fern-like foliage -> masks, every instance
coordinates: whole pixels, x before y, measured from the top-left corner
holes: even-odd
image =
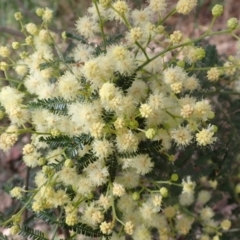
[[[77,40],[78,41],[79,41],[84,44],[88,44],[87,40],[81,35],[73,34],[75,33],[66,32],[66,37]]]
[[[91,163],[95,162],[98,158],[91,152],[90,153],[86,153],[85,155],[78,159],[77,158],[76,164],[76,168],[79,173],[83,168],[87,167],[90,163]]]
[[[118,164],[116,156],[113,154],[109,156],[107,160],[107,165],[110,176],[111,181],[113,182],[116,176],[117,172]]]
[[[69,102],[64,99],[60,97],[53,97],[55,98],[41,99],[36,100],[38,101],[31,102],[27,105],[32,109],[42,108],[46,109],[55,114],[62,115],[67,115],[68,110],[67,106]]]
[[[48,164],[50,166],[55,169],[56,172],[60,171],[62,168],[64,164],[64,162],[65,160],[60,161],[56,160],[55,159],[56,163],[52,163]]]
[[[44,233],[38,230],[35,230],[31,228],[24,225],[20,228],[20,232],[19,234],[24,237],[29,239],[38,240],[47,240],[49,239],[45,238]]]
[[[40,64],[39,66],[40,70],[44,70],[51,67],[52,68],[58,68],[60,63],[69,64],[76,63],[73,58],[67,57],[66,58],[62,60],[58,60],[46,62]]]
[[[129,158],[137,156],[139,154],[149,154],[151,156],[155,154],[159,154],[159,152],[161,148],[161,140],[156,140],[158,141],[144,141],[140,142],[138,147],[137,151],[133,152],[124,152],[118,153],[118,156],[121,158]]]
[[[71,137],[67,135],[54,136],[44,137],[46,138],[42,137],[39,140],[43,142],[46,142],[51,148],[56,149],[60,147],[63,148],[65,148],[65,152],[68,156],[73,158],[77,156],[78,152],[79,149],[83,149],[83,146],[92,142],[93,138],[89,135],[85,134],[81,134],[83,135]]]
[[[109,46],[117,43],[123,36],[122,34],[112,37],[110,37],[105,40],[105,42],[101,42],[95,49],[93,53],[94,56],[96,57],[102,54],[103,53],[105,53],[105,46]]]
[[[80,223],[76,225],[72,226],[68,226],[66,223],[62,222],[61,221],[60,226],[69,230],[72,230],[77,233],[86,236],[93,238],[97,238],[104,237],[106,239],[110,239],[111,235],[107,235],[102,233],[99,229],[94,229],[87,225],[82,223]]]
[[[7,236],[0,232],[0,240],[9,240],[9,238]]]
[[[116,86],[123,90],[124,93],[126,93],[128,88],[130,88],[132,84],[135,79],[136,75],[136,73],[135,73],[130,76],[126,76],[122,75],[118,72],[116,72],[115,75],[116,78],[115,83]]]

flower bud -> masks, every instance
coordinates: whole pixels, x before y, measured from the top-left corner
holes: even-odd
[[[7,70],[9,66],[8,65],[6,62],[0,62],[0,70],[5,71]]]
[[[238,26],[239,25],[238,20],[237,18],[230,18],[227,22],[227,27],[232,30],[235,30]]]
[[[218,4],[216,4],[212,9],[212,14],[214,17],[218,17],[222,15],[223,11],[223,6]]]
[[[21,12],[16,12],[14,15],[15,19],[18,21],[20,21],[23,17]]]
[[[186,67],[185,66],[185,61],[181,60],[180,59],[177,63],[177,67],[178,66],[182,68]]]
[[[161,192],[159,193],[163,196],[161,197],[165,197],[164,198],[168,196],[168,189],[164,187],[162,187],[159,191]]]
[[[139,200],[140,196],[140,195],[138,192],[134,192],[132,195],[132,199],[135,201]]]
[[[156,133],[155,129],[152,128],[148,129],[145,133],[146,137],[149,139],[153,139],[155,137]]]
[[[231,225],[231,221],[230,221],[227,219],[223,221],[222,220],[221,225],[222,229],[227,231],[228,230],[230,229]]]
[[[33,45],[33,37],[31,36],[29,36],[25,38],[25,41],[27,45]]]
[[[64,163],[64,167],[65,166],[70,168],[73,167],[73,163],[72,159],[66,159]]]
[[[178,181],[179,177],[178,174],[175,173],[171,175],[171,181],[175,182]]]
[[[18,49],[20,47],[20,43],[15,41],[15,42],[12,43],[12,48],[14,49]]]
[[[42,8],[37,8],[36,11],[36,15],[40,17],[43,15],[44,11],[44,9]]]
[[[8,47],[2,46],[0,48],[0,56],[5,57],[3,58],[8,57],[9,57],[10,53],[10,49]]]

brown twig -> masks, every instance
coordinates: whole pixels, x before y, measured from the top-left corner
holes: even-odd
[[[23,38],[24,36],[25,35],[21,32],[17,30],[6,27],[2,27],[4,26],[0,27],[0,31],[1,33],[5,33],[19,37]]]

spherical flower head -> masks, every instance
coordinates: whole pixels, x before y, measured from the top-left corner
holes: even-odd
[[[193,194],[194,192],[194,188],[195,190],[196,183],[192,181],[190,176],[187,176],[186,180],[184,179],[182,180],[182,184],[183,188],[182,193],[184,193]]]
[[[229,76],[235,75],[233,74],[236,72],[236,68],[232,62],[228,61],[226,62],[225,62],[223,66],[227,68],[225,70],[224,68],[224,73]]]
[[[153,111],[151,107],[147,104],[141,104],[140,109],[139,110],[142,117],[147,118],[151,116],[149,115],[151,115]]]
[[[92,145],[93,151],[95,155],[101,159],[106,159],[111,153],[112,155],[113,149],[113,144],[110,142],[106,140],[95,140]]]
[[[18,198],[16,199],[21,199],[23,196],[23,189],[19,187],[15,187],[10,191],[10,195],[13,197]]]
[[[40,17],[44,14],[44,9],[42,8],[37,8],[36,11],[36,15]]]
[[[0,62],[0,70],[5,71],[9,68],[9,65],[5,62]]]
[[[9,48],[5,46],[1,46],[0,49],[0,56],[6,58],[4,57],[9,57],[10,53],[10,49]]]
[[[196,7],[197,3],[197,0],[179,0],[176,6],[176,10],[177,12],[185,15],[189,14],[192,9]]]
[[[168,189],[164,187],[162,187],[162,189],[161,187],[159,191],[161,195],[161,196],[165,198],[168,196]]]
[[[74,163],[72,159],[66,159],[64,163],[64,166],[70,168],[74,166]]]
[[[223,6],[219,4],[216,4],[212,9],[212,14],[214,17],[218,17],[222,15],[223,11]]]
[[[176,182],[178,181],[179,177],[177,173],[175,173],[171,175],[171,181]]]
[[[112,2],[112,0],[99,0],[99,4],[101,5],[105,8],[109,8]]]
[[[190,104],[186,104],[182,106],[181,112],[181,116],[184,118],[188,118],[192,115],[194,111],[194,107]]]
[[[10,229],[10,233],[15,236],[16,235],[20,232],[20,228],[19,225],[13,225]]]
[[[167,7],[167,5],[166,0],[149,0],[149,8],[152,12],[156,13],[160,13],[161,14],[165,12]]]
[[[37,28],[36,24],[32,23],[29,23],[25,25],[25,27],[28,33],[30,33],[30,34],[35,36],[36,35],[38,34],[38,26]]]
[[[129,221],[125,223],[124,229],[125,233],[129,234],[127,235],[132,235],[133,234],[133,230],[134,226],[132,222],[130,221]]]
[[[166,217],[171,219],[172,218],[176,215],[176,211],[174,207],[170,206],[165,208],[164,207],[163,213],[164,211],[164,214]]]
[[[32,36],[29,36],[25,38],[25,41],[27,45],[33,45],[34,41]]]
[[[13,43],[12,41],[12,47],[13,49],[17,49],[21,46],[19,42],[14,41]]]
[[[125,194],[125,190],[124,186],[118,183],[114,182],[113,184],[113,188],[112,191],[114,196],[116,196],[120,197]]]
[[[170,41],[173,43],[180,43],[183,37],[183,33],[182,35],[181,31],[177,30],[179,31],[174,31],[170,36]]]
[[[84,36],[84,37],[89,38],[93,37],[96,32],[98,32],[98,24],[87,16],[85,16],[83,17],[78,19],[76,23],[76,28],[78,32]]]
[[[111,234],[112,232],[112,230],[114,226],[113,222],[107,222],[105,221],[100,224],[100,229],[103,234]]]
[[[133,27],[135,28],[131,28],[131,29],[128,35],[127,36],[127,40],[128,38],[129,43],[133,43],[137,41],[141,40],[144,34],[144,33],[140,27]]]
[[[170,132],[171,136],[172,139],[176,142],[178,146],[185,146],[189,145],[192,140],[192,135],[190,131],[187,127],[180,127],[176,129],[174,129]]]
[[[231,30],[235,30],[239,25],[239,22],[237,18],[230,18],[227,22],[227,27],[231,29]]]
[[[152,128],[148,129],[145,133],[146,137],[149,139],[153,139],[154,138],[156,134],[156,130]]]
[[[16,12],[14,15],[15,19],[18,21],[20,21],[23,17],[21,12]]]
[[[231,227],[231,221],[227,219],[223,221],[222,220],[221,225],[222,229],[226,231],[230,229]]]
[[[215,215],[213,210],[211,209],[213,208],[207,207],[206,207],[202,209],[200,213],[200,215],[202,220],[207,221],[209,220]]]
[[[123,16],[128,14],[129,10],[129,8],[126,2],[127,1],[121,0],[119,0],[113,3],[113,7],[117,12],[120,16]]]
[[[133,235],[133,239],[144,240],[148,240],[152,239],[151,236],[151,234],[147,227],[144,225],[140,225],[142,226],[138,226],[134,232]]]
[[[211,69],[207,71],[207,77],[210,82],[214,82],[218,80],[220,75],[220,70],[219,72],[218,68],[214,67],[215,68],[211,68]]]
[[[113,83],[107,82],[105,83],[104,83],[99,91],[99,95],[101,100],[104,101],[108,101],[114,98],[117,93],[118,92],[116,87],[115,87]]]
[[[202,205],[203,205],[209,201],[211,197],[211,193],[209,191],[205,190],[201,190],[198,194],[197,202]]]
[[[190,206],[194,201],[194,196],[193,194],[185,193],[181,193],[179,197],[179,201],[182,206]]]
[[[52,20],[53,16],[53,11],[51,9],[47,8],[45,8],[43,13],[42,16],[43,21],[48,23],[49,22]]]
[[[199,47],[195,49],[196,54],[195,52],[197,60],[200,60],[204,58],[206,54],[206,51],[201,47]]]
[[[118,146],[119,151],[124,152],[134,152],[136,151],[138,147],[139,141],[138,137],[131,131],[130,130],[128,131],[117,135],[117,140],[116,138],[117,144],[117,148]]]
[[[176,225],[175,227],[177,231],[179,234],[184,235],[188,234],[188,233],[191,228],[192,224],[194,220],[193,219],[188,217],[184,215],[180,216],[182,217],[176,219]]]
[[[213,143],[216,141],[216,137],[214,137],[214,130],[213,126],[208,125],[210,126],[207,128],[203,129],[196,134],[196,138],[197,144],[201,146],[205,146]]]
[[[35,148],[32,144],[26,144],[23,148],[22,152],[24,156],[25,155],[32,154],[34,152]]]

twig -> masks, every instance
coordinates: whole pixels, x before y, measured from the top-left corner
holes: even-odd
[[[11,35],[15,35],[15,36],[23,38],[24,36],[25,35],[21,32],[17,30],[6,27],[0,27],[0,32],[2,33],[6,33]]]

